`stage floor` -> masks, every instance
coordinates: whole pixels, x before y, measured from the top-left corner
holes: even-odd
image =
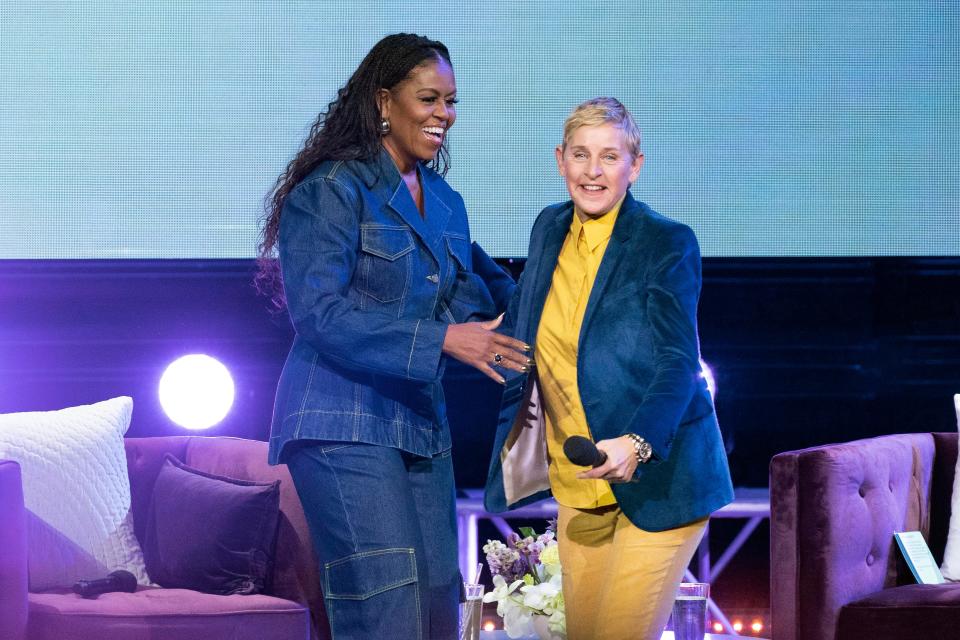
[[[509,640],[509,637],[504,630],[498,630],[496,631],[481,631],[480,636],[480,640]],[[740,636],[721,634],[715,634],[707,633],[704,640],[731,640],[737,638],[742,638],[745,636]],[[674,640],[674,635],[672,631],[664,631],[661,640]],[[537,636],[525,636],[518,640],[537,640]],[[765,639],[748,636],[754,640],[763,640]]]

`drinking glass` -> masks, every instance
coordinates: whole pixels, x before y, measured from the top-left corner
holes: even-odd
[[[706,615],[706,603],[709,596],[709,583],[680,583],[673,608],[673,625],[675,640],[703,640],[705,635]]]
[[[460,608],[460,621],[459,640],[479,640],[479,636],[481,628],[482,618],[483,598],[485,586],[482,584],[474,584],[464,583],[465,595],[466,595],[465,602],[461,603]]]

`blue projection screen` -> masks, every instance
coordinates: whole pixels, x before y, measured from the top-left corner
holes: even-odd
[[[0,10],[0,258],[248,258],[255,255],[263,197],[320,112],[375,41],[389,32],[412,31],[445,41],[451,50],[459,88],[458,120],[450,136],[453,166],[447,178],[465,197],[475,238],[496,257],[524,256],[531,224],[543,205],[566,198],[552,158],[566,114],[578,102],[597,95],[615,95],[631,108],[644,132],[645,167],[633,192],[656,209],[695,228],[705,256],[809,256],[960,255],[960,106],[958,2],[951,0],[620,2],[427,2],[144,0],[138,2],[2,0]]]

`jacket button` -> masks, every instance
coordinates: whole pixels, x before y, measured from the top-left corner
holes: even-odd
[[[437,274],[431,274],[426,277],[426,279],[433,283],[438,283],[439,281],[439,275]]]

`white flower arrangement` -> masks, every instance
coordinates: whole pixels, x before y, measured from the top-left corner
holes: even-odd
[[[497,602],[497,613],[504,620],[504,629],[510,638],[518,638],[535,634],[534,616],[546,616],[549,631],[556,637],[565,638],[565,609],[561,581],[561,572],[555,528],[548,528],[544,534],[538,535],[530,528],[520,528],[520,535],[515,533],[508,536],[507,545],[499,541],[489,540],[483,548],[492,577],[494,589],[483,597],[484,603]]]

